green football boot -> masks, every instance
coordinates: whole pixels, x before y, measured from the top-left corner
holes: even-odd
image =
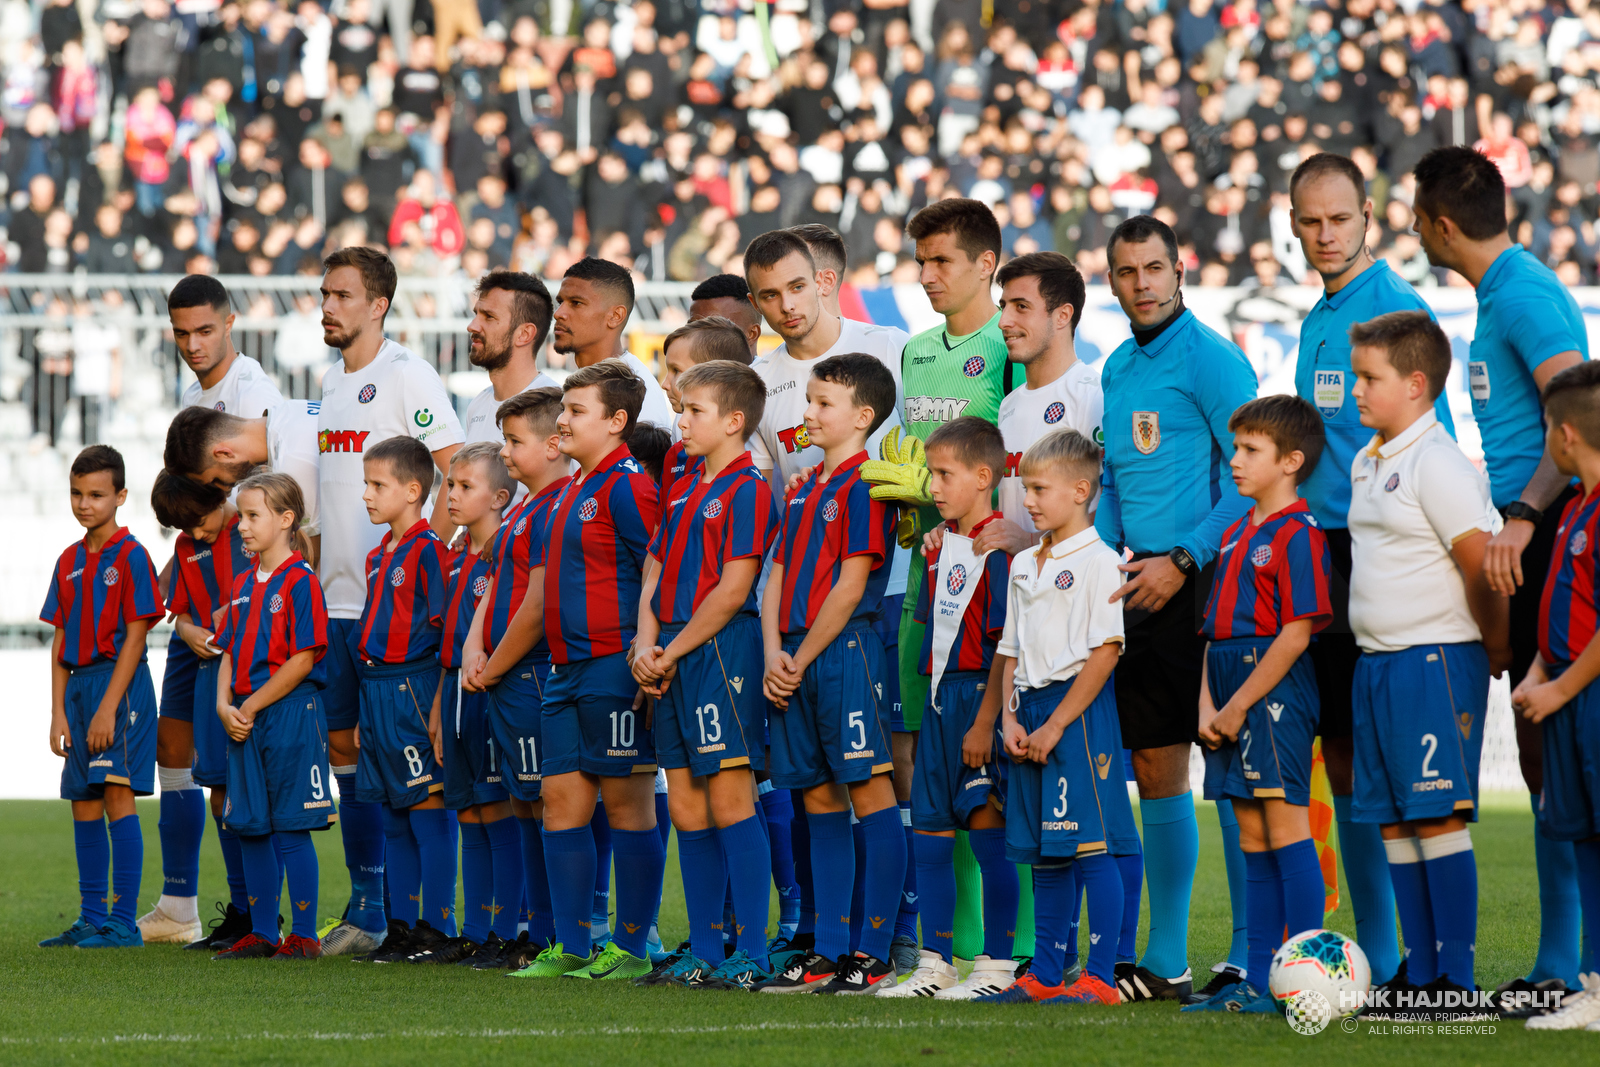
[[[645,976],[654,969],[648,959],[636,956],[621,948],[615,941],[611,941],[584,967],[567,971],[563,977],[597,980],[625,980]]]
[[[559,977],[588,966],[593,957],[566,954],[562,943],[557,942],[538,954],[531,963],[519,970],[511,972],[506,977],[517,978],[550,978]]]

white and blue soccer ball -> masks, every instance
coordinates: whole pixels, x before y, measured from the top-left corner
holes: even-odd
[[[1338,932],[1318,929],[1305,931],[1289,938],[1277,951],[1272,960],[1268,983],[1271,995],[1280,1006],[1287,1006],[1298,994],[1310,990],[1321,994],[1332,1008],[1334,1018],[1355,1014],[1362,1004],[1362,996],[1371,989],[1371,969],[1364,952],[1354,940]]]

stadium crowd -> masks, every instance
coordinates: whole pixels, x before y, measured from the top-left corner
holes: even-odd
[[[1600,163],[1600,6],[1579,0],[779,0],[761,13],[747,0],[407,0],[242,0],[5,0],[0,6],[6,270],[24,272],[314,274],[327,251],[363,242],[390,249],[403,276],[475,276],[502,265],[555,278],[586,253],[630,266],[638,280],[695,280],[739,268],[745,243],[772,227],[820,221],[845,234],[854,287],[917,280],[904,220],[925,203],[956,194],[990,203],[1002,222],[1006,257],[1049,248],[1071,255],[1090,282],[1105,278],[1107,236],[1122,218],[1152,210],[1177,230],[1193,285],[1270,284],[1302,280],[1307,269],[1289,227],[1285,176],[1320,147],[1351,155],[1363,169],[1374,203],[1368,241],[1406,280],[1442,284],[1411,231],[1414,163],[1435,145],[1474,144],[1499,163],[1514,202],[1512,234],[1571,285],[1595,283]]]

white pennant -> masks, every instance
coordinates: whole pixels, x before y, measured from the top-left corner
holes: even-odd
[[[931,591],[932,667],[930,698],[935,711],[942,713],[938,700],[938,688],[951,650],[959,638],[962,619],[981,579],[988,552],[977,556],[973,550],[973,538],[947,531],[940,550],[936,583]]]

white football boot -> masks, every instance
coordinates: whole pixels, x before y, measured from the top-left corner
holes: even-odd
[[[1600,973],[1593,972],[1580,975],[1582,990],[1564,999],[1561,1008],[1553,1012],[1528,1019],[1524,1027],[1529,1030],[1567,1030],[1593,1028],[1593,1024],[1600,1023]]]
[[[957,985],[960,977],[953,965],[947,962],[936,952],[922,948],[919,953],[918,965],[910,976],[902,980],[896,985],[878,992],[877,996],[894,998],[933,997]]]
[[[954,1000],[973,1000],[979,997],[1002,992],[1015,982],[1016,961],[1009,959],[992,959],[984,955],[980,955],[975,958],[972,971],[964,981],[935,993],[935,999]]]

